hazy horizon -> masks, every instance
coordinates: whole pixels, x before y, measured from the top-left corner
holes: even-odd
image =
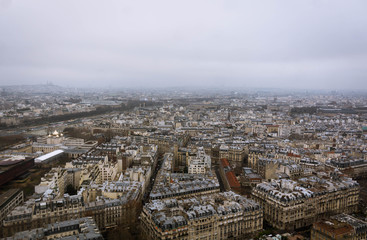
[[[84,1],[28,1],[0,0],[0,86],[27,84],[44,84],[48,82],[65,87],[108,88],[123,88],[202,87],[251,89],[255,88],[345,90],[367,90],[367,17],[365,13],[367,2],[362,0],[345,2],[340,0],[296,1],[289,0],[281,1],[188,1],[180,2],[164,0],[148,1],[115,1],[103,2],[94,0]]]

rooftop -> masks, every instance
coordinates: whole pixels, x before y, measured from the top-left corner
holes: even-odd
[[[48,159],[61,154],[64,153],[64,150],[55,150],[55,151],[48,153],[39,157],[35,159],[36,163],[38,160],[38,162],[47,160]]]
[[[7,191],[1,195],[0,196],[0,208],[2,208],[8,201],[10,199],[21,191],[20,189],[11,189]]]

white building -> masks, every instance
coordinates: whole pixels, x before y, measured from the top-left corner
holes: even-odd
[[[188,159],[188,173],[193,174],[204,174],[211,169],[211,157],[205,153],[204,149],[201,147],[199,147],[196,156],[190,157]]]
[[[38,163],[46,163],[61,157],[64,153],[64,151],[59,149],[41,156],[36,158],[35,157],[35,161],[36,165]]]
[[[114,181],[117,175],[118,169],[117,164],[115,164],[108,162],[108,157],[106,156],[104,160],[99,162],[98,167],[99,167],[100,175],[100,182],[102,183],[106,181]]]

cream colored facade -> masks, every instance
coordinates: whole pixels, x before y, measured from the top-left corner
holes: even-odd
[[[35,202],[35,200],[30,200],[23,205],[16,208],[9,214],[7,216],[3,222],[3,236],[11,236],[18,232],[29,230],[35,228],[45,227],[49,224],[85,217],[92,217],[101,231],[114,227],[120,224],[125,224],[130,223],[136,220],[136,208],[140,200],[134,197],[140,197],[139,194],[129,194],[129,193],[117,199],[109,199],[101,198],[97,201],[87,202],[84,201],[82,196],[80,195],[69,196],[55,200],[51,200],[39,202]]]
[[[224,192],[222,193],[212,194],[179,200],[175,199],[155,200],[144,206],[141,218],[145,235],[152,239],[170,239],[195,240],[202,239],[210,240],[231,239],[236,238],[241,239],[245,239],[262,229],[263,225],[263,215],[262,210],[258,204],[232,192]]]
[[[199,147],[195,156],[189,156],[187,159],[188,173],[191,174],[204,174],[211,169],[211,157],[205,153],[204,149],[203,147]]]
[[[206,172],[207,167],[206,167],[205,163],[202,162],[198,160],[192,160],[190,163],[189,167],[188,168],[188,173],[191,174],[205,174]]]
[[[359,199],[359,187],[358,183],[348,178],[342,178],[335,180],[318,178],[313,176],[308,178],[300,179],[298,182],[290,180],[272,180],[272,182],[262,183],[258,184],[252,191],[252,197],[261,205],[264,210],[264,219],[268,221],[274,227],[284,230],[292,230],[310,225],[320,218],[339,213],[351,213],[357,210]]]
[[[43,194],[42,198],[45,200],[48,199],[52,199],[56,197],[63,197],[64,194],[68,185],[72,185],[75,189],[79,188],[81,182],[81,178],[83,174],[82,170],[78,168],[63,168],[59,167],[57,168],[53,168],[41,178],[41,182],[35,188],[35,192],[39,194]]]
[[[219,159],[225,158],[232,162],[241,162],[244,160],[246,152],[247,151],[246,148],[237,146],[232,146],[226,147],[228,146],[222,146],[219,151]]]
[[[108,158],[106,155],[105,159],[98,164],[100,174],[99,177],[99,183],[102,183],[106,181],[113,181],[116,179],[118,168],[117,164],[116,164],[109,162],[108,163]]]
[[[270,151],[265,152],[265,151],[258,152],[254,151],[250,151],[250,152],[248,155],[248,166],[256,170],[259,158],[269,158],[283,160],[290,160],[298,164],[300,163],[301,158],[299,155],[291,154],[286,154],[278,153]]]
[[[49,153],[59,149],[63,146],[60,144],[54,145],[56,144],[43,144],[33,143],[32,147],[32,151],[34,152],[38,152]]]

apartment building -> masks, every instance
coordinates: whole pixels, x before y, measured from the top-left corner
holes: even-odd
[[[275,180],[258,184],[252,191],[252,196],[261,205],[264,210],[264,219],[270,223],[275,227],[284,230],[292,230],[310,225],[314,222],[321,218],[340,213],[351,213],[357,210],[359,199],[359,184],[355,181],[349,178],[337,176],[331,177],[322,176],[324,177],[310,176],[312,177],[303,178],[296,181],[283,179],[279,180]]]
[[[65,240],[72,239],[95,240],[104,240],[96,225],[92,217],[88,217],[86,218],[82,218],[71,220],[50,224],[44,228],[38,228],[27,231],[18,232],[14,236],[5,239],[12,240],[32,240],[55,239]]]
[[[361,240],[367,238],[367,222],[361,220],[349,215],[343,213],[333,216],[330,218],[319,221],[313,224],[311,231],[311,240],[325,239],[326,240],[338,239]]]
[[[7,215],[10,212],[16,207],[23,203],[24,202],[24,198],[23,191],[19,189],[11,189],[0,195],[0,226],[2,226],[2,222],[3,220]]]
[[[151,239],[180,239],[184,240],[193,239],[217,239],[244,238],[248,237],[262,229],[263,225],[263,214],[259,204],[251,200],[232,192],[218,193],[186,198],[179,200],[173,198],[161,200],[153,200],[144,206],[141,218],[145,234]]]

